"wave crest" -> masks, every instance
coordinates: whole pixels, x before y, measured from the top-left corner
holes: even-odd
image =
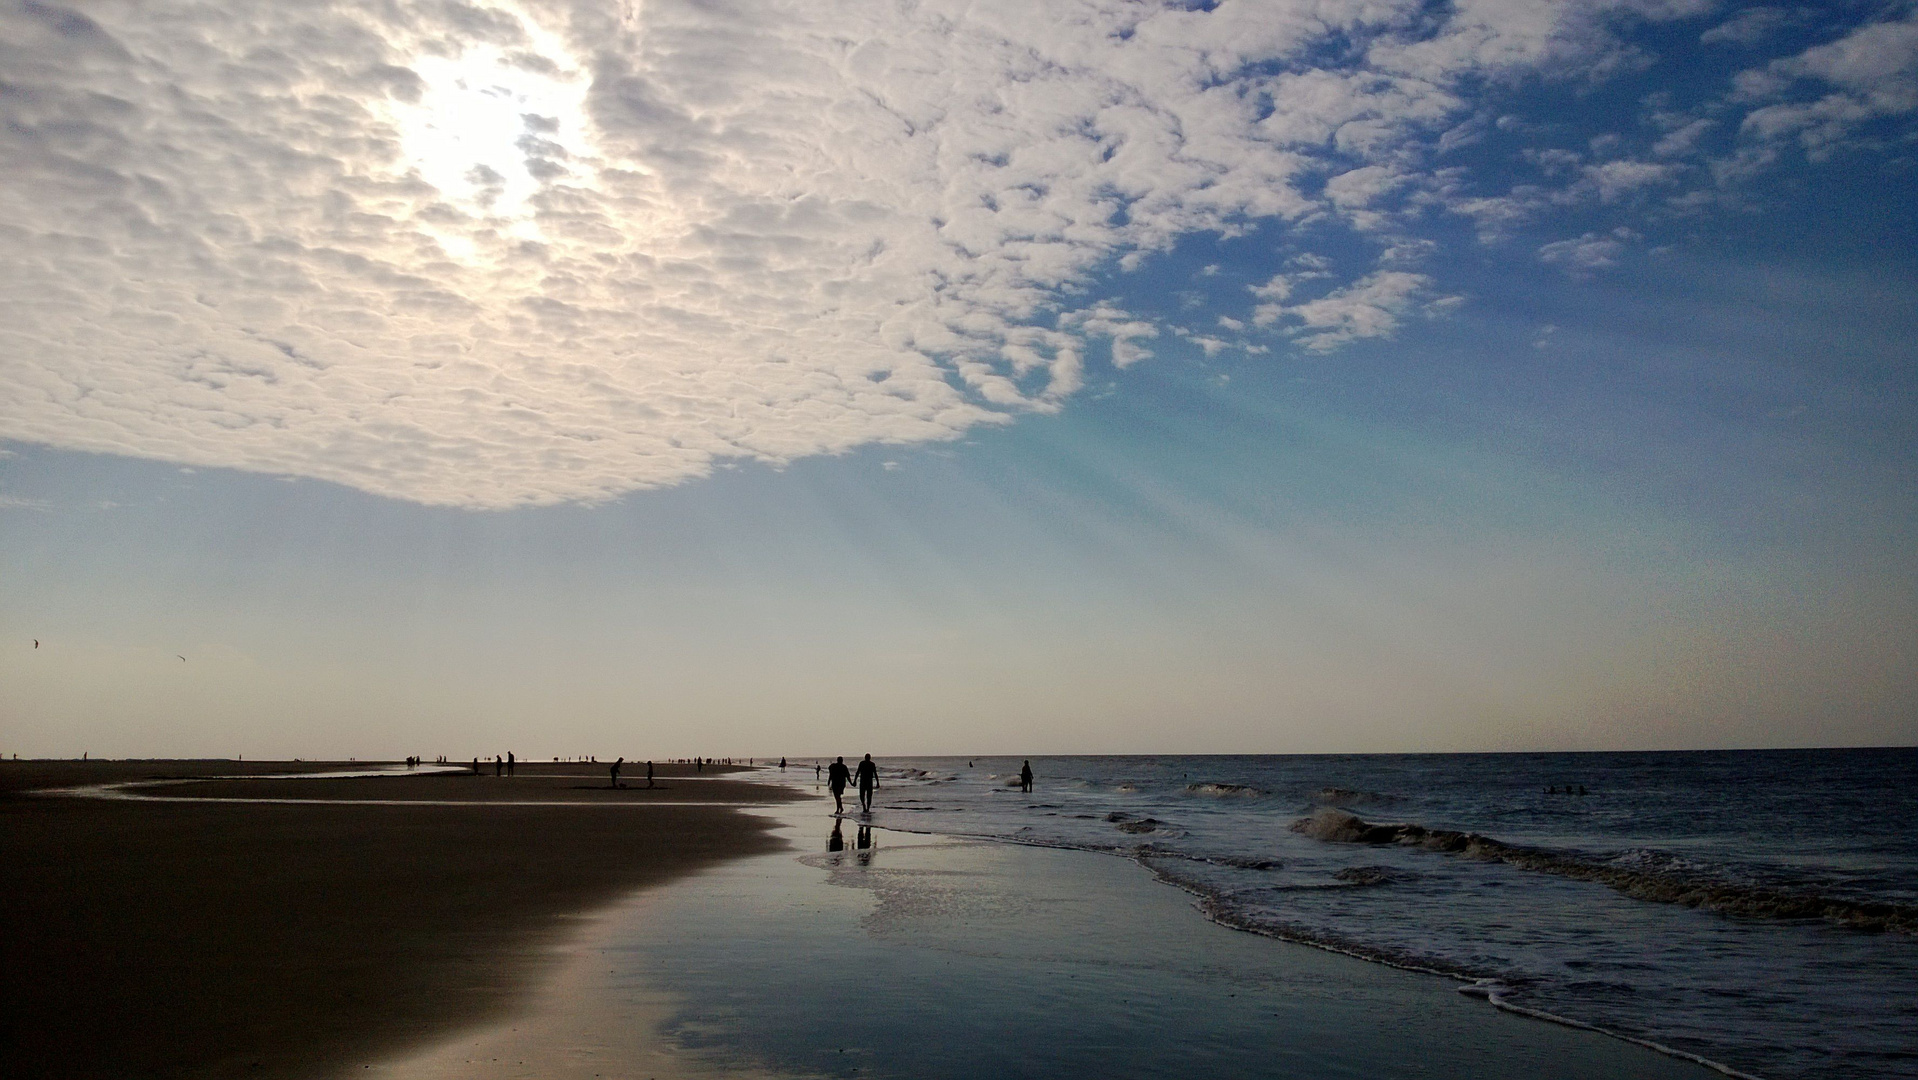
[[[1601,883],[1634,898],[1696,907],[1736,916],[1788,919],[1824,919],[1868,931],[1901,933],[1918,936],[1918,906],[1854,900],[1808,892],[1746,885],[1705,879],[1650,867],[1647,862],[1601,861],[1551,850],[1515,845],[1474,833],[1429,828],[1412,823],[1374,824],[1342,810],[1323,808],[1291,825],[1292,831],[1326,842],[1405,845],[1418,847],[1570,878]]]
[[[1249,798],[1262,796],[1268,793],[1263,789],[1249,785],[1219,782],[1200,782],[1187,784],[1184,789],[1187,794],[1212,797],[1235,798]]]

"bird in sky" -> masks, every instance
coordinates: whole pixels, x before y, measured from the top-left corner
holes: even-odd
[[[34,639],[33,644],[34,649],[39,649],[39,643],[37,639]]]
[[[187,659],[183,656],[178,656],[178,660],[179,658],[183,663]],[[178,655],[177,653],[176,656]]]

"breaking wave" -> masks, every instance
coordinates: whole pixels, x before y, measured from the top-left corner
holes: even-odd
[[[1374,824],[1342,810],[1323,808],[1291,825],[1292,831],[1326,842],[1411,846],[1578,880],[1601,883],[1636,899],[1700,908],[1734,916],[1779,919],[1821,919],[1868,931],[1918,935],[1918,906],[1856,900],[1813,892],[1727,882],[1679,870],[1676,862],[1645,858],[1601,860],[1547,849],[1510,844],[1476,833],[1437,829],[1406,823]]]
[[[1251,785],[1219,782],[1188,783],[1184,790],[1190,795],[1226,798],[1252,798],[1267,795],[1265,790]]]

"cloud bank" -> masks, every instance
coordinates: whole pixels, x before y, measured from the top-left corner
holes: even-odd
[[[0,8],[0,439],[316,478],[420,503],[489,508],[596,500],[698,477],[729,461],[781,462],[878,443],[919,444],[1063,405],[1094,365],[1146,361],[1161,330],[1087,291],[1192,233],[1335,224],[1377,245],[1377,263],[1340,276],[1303,264],[1256,290],[1230,324],[1321,353],[1443,311],[1451,301],[1418,262],[1417,221],[1436,213],[1473,219],[1488,239],[1555,206],[1628,204],[1720,182],[1791,140],[1825,153],[1865,120],[1912,111],[1909,19],[1755,67],[1722,98],[1750,115],[1727,124],[1705,107],[1678,117],[1649,145],[1534,156],[1536,178],[1487,191],[1441,159],[1500,131],[1484,99],[1528,79],[1604,78],[1637,62],[1621,27],[1708,16],[1709,0],[1572,3],[1460,0],[1442,11],[1410,0],[1323,0],[1195,6],[1118,2],[814,3],[430,2],[402,5],[166,0],[61,6],[28,0]],[[1584,231],[1533,256],[1588,271],[1615,263],[1629,234]],[[1763,35],[1771,24],[1747,14],[1704,33],[1735,45]],[[1225,343],[1167,327],[1212,354]]]

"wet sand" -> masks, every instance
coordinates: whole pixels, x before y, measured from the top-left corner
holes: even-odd
[[[515,1015],[376,1064],[365,1074],[383,1080],[700,1080],[723,1077],[972,1079],[976,1077],[1472,1077],[1487,1080],[1705,1080],[1718,1074],[1616,1039],[1510,1015],[1454,991],[1456,984],[1207,923],[1186,895],[1156,882],[1141,867],[1109,855],[870,830],[845,822],[835,843],[822,801],[761,811],[796,848],[740,860],[603,910],[565,945],[567,959]]]
[[[779,846],[762,822],[730,807],[790,798],[778,788],[723,779],[723,770],[661,766],[662,787],[646,791],[642,762],[636,787],[609,789],[604,764],[521,764],[514,779],[450,774],[307,780],[225,780],[135,787],[129,792],[223,801],[129,801],[35,795],[32,790],[170,778],[363,767],[341,762],[5,762],[0,766],[0,1027],[10,1077],[298,1077],[327,1075],[429,1042],[462,1025],[510,1015],[554,963],[554,946],[577,935],[580,914],[691,871]],[[230,801],[274,797],[348,801],[292,804]]]

